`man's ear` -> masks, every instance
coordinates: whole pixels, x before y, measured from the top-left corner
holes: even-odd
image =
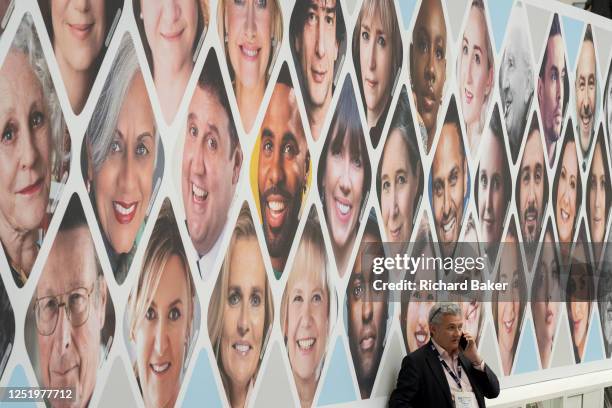
[[[233,161],[233,165],[232,184],[234,184],[235,185],[238,181],[241,168],[243,160],[243,154],[241,148],[237,146],[234,153]]]
[[[99,315],[98,317],[101,330],[104,327],[106,314],[107,289],[106,282],[102,274],[101,276],[97,277],[98,281],[98,297],[99,295],[98,310]]]
[[[295,36],[294,43],[294,48],[297,54],[301,54],[301,34],[299,34]]]
[[[335,45],[334,50],[334,54],[333,61],[335,62],[337,61],[340,45],[337,39],[336,39],[334,43]]]

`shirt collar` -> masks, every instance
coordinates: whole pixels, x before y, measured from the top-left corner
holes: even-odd
[[[442,358],[445,359],[457,360],[459,354],[458,350],[452,355],[451,355],[441,346],[435,341],[432,336],[431,340],[433,344]]]

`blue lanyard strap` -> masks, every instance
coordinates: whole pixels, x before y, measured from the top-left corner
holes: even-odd
[[[434,344],[431,341],[430,345],[442,365],[451,376],[460,390],[462,390],[461,377],[462,373],[461,366],[460,364],[457,364],[457,374],[454,373],[441,356]]]

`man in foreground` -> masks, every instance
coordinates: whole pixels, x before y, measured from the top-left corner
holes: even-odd
[[[463,319],[460,306],[454,303],[437,303],[430,311],[428,320],[431,334],[431,341],[417,350],[407,355],[403,360],[396,388],[390,396],[389,408],[398,407],[474,407],[482,408],[486,406],[484,398],[496,398],[500,391],[498,380],[496,376],[479,355],[474,337],[463,329]],[[465,349],[459,347],[462,334],[466,341]]]

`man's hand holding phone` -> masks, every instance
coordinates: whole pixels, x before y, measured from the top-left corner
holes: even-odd
[[[471,361],[473,365],[479,365],[482,363],[482,359],[479,355],[475,339],[468,331],[464,331],[459,341],[459,346],[465,356]]]

